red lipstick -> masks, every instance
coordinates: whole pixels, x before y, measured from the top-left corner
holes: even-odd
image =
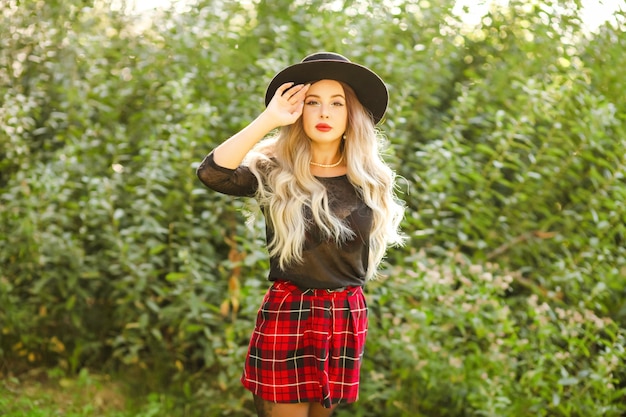
[[[327,132],[331,130],[333,128],[327,124],[323,123],[319,123],[314,127],[318,130],[323,132]]]

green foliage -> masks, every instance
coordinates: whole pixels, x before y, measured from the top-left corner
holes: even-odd
[[[83,368],[75,378],[62,377],[64,372],[57,369],[50,369],[45,376],[35,372],[24,379],[20,379],[13,377],[3,380],[0,386],[0,411],[4,417],[77,417],[98,415],[104,417],[152,417],[163,414],[168,406],[167,401],[155,394],[150,395],[141,405],[132,404],[125,395],[121,386],[111,381],[111,377],[93,375]]]
[[[618,400],[625,390],[615,387],[626,356],[623,333],[615,322],[591,311],[557,303],[542,302],[534,295],[516,302],[510,300],[516,284],[523,279],[519,273],[509,273],[496,264],[486,263],[481,266],[470,263],[466,257],[451,254],[446,262],[427,258],[418,253],[410,257],[415,269],[410,272],[400,266],[389,271],[389,278],[368,286],[372,328],[369,332],[362,393],[372,411],[344,410],[346,415],[435,416],[483,415],[487,416],[550,415],[620,415],[623,410]]]
[[[183,13],[163,12],[143,22],[100,1],[8,1],[0,3],[0,369],[5,375],[44,365],[78,376],[88,368],[119,373],[138,382],[137,394],[170,391],[173,397],[149,396],[144,415],[253,415],[249,395],[238,382],[257,306],[265,289],[267,264],[261,223],[246,223],[246,203],[205,190],[195,177],[194,168],[211,148],[244,126],[261,111],[265,86],[274,72],[316,50],[334,50],[375,69],[388,82],[392,102],[382,128],[389,139],[388,159],[404,180],[399,185],[408,208],[404,226],[411,244],[389,252],[387,278],[367,285],[371,317],[360,402],[339,409],[337,416],[558,416],[623,416],[626,384],[624,341],[626,325],[625,181],[626,105],[623,100],[624,13],[592,34],[584,34],[578,1],[511,1],[507,7],[493,7],[477,27],[468,28],[451,12],[454,2],[283,1],[233,2],[202,0]]]

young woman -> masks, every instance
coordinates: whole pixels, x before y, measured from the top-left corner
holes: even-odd
[[[273,282],[262,303],[251,339],[242,379],[243,385],[253,393],[258,415],[262,417],[329,417],[337,404],[357,401],[360,369],[367,329],[367,310],[362,288],[368,278],[373,276],[388,246],[403,241],[398,229],[404,209],[394,196],[394,174],[381,158],[381,139],[375,127],[386,111],[388,94],[384,83],[374,72],[335,53],[324,52],[311,55],[279,72],[270,83],[265,96],[266,109],[245,128],[215,148],[203,161],[197,171],[200,180],[211,189],[230,195],[256,197],[266,220],[266,235],[270,261],[269,281]],[[267,137],[275,128],[280,128],[276,135]]]

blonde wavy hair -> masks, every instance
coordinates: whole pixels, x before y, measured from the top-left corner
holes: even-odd
[[[340,243],[356,235],[343,221],[331,212],[325,187],[311,173],[309,167],[311,159],[311,147],[303,128],[301,117],[294,124],[282,127],[277,134],[262,141],[249,153],[246,163],[259,181],[256,197],[273,232],[273,236],[268,243],[269,255],[278,259],[279,265],[283,269],[289,264],[301,262],[307,227],[307,220],[303,214],[307,210],[312,216],[312,220],[320,229],[324,238]],[[348,112],[348,121],[342,148],[347,167],[347,176],[365,203],[374,212],[370,241],[367,278],[374,276],[388,246],[401,244],[404,239],[398,228],[404,213],[404,207],[395,195],[395,174],[383,160],[381,156],[385,142],[375,127],[370,114],[361,104],[353,90],[346,83],[341,83],[345,93]]]

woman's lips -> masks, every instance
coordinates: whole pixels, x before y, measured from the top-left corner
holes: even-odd
[[[315,128],[318,130],[323,132],[327,132],[331,130],[332,128],[332,127],[324,123],[320,123],[315,126]]]

